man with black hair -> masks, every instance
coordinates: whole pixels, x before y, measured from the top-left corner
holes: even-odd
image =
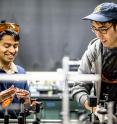
[[[91,107],[89,101],[89,96],[93,90],[93,94],[95,94],[97,98],[97,105],[100,104],[100,100],[105,100],[105,97],[108,102],[111,101],[117,102],[117,4],[113,3],[109,3],[105,2],[107,3],[103,3],[97,6],[91,14],[83,18],[85,20],[90,20],[91,22],[91,30],[95,33],[96,37],[96,38],[92,40],[84,54],[82,58],[81,59],[81,63],[79,67],[78,72],[80,74],[101,74],[101,82],[96,82],[95,81],[94,86],[92,82],[79,82],[78,85],[75,85],[72,90],[72,94],[73,98],[75,98],[78,103],[79,104],[86,110],[92,112],[90,111],[96,112],[97,107]]]
[[[14,64],[14,61],[17,55],[19,48],[19,43],[20,39],[19,34],[19,25],[18,25],[14,23],[2,21],[2,23],[0,23],[0,74],[25,74],[25,70],[21,66]],[[1,108],[4,109],[11,103],[12,103],[11,109],[18,103],[18,104],[20,103],[20,99],[23,99],[24,101],[24,105],[30,105],[30,97],[28,85],[26,81],[21,81],[17,82],[13,81],[0,81],[0,100]],[[18,111],[13,110],[8,110],[8,114],[10,115],[10,118],[17,118],[19,114],[19,109]],[[5,113],[2,109],[2,111],[0,111],[0,118],[4,118]]]

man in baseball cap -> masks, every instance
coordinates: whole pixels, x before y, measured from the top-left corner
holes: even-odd
[[[90,20],[91,22],[91,28],[94,33],[95,33],[96,37],[96,38],[92,40],[88,46],[88,47],[83,56],[81,59],[81,63],[78,69],[78,73],[81,74],[100,74],[101,80],[97,81],[93,84],[93,80],[88,82],[85,81],[83,82],[78,81],[76,85],[75,84],[72,90],[72,94],[73,98],[75,98],[79,105],[81,105],[86,111],[97,114],[98,104],[102,105],[103,107],[103,103],[100,102],[103,101],[107,101],[107,104],[111,102],[114,103],[113,110],[113,117],[116,116],[115,112],[116,113],[117,97],[117,47],[117,4],[113,3],[107,3],[107,2],[101,4],[97,6],[91,14],[83,18],[85,20]],[[100,116],[97,116],[101,123],[103,121],[104,123],[110,118],[108,117],[102,119],[104,120],[101,120]],[[92,94],[97,97],[97,102],[95,98],[92,100],[90,96]],[[117,124],[117,121],[111,118],[113,122],[113,124]],[[100,112],[103,108],[101,106]]]

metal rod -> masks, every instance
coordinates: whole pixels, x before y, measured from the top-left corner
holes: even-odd
[[[68,57],[64,57],[63,61],[62,65],[63,63],[62,67],[63,65],[64,77],[64,88],[63,92],[62,105],[62,110],[63,120],[63,124],[69,124],[70,119],[69,118],[69,97],[68,84],[68,79],[67,79],[69,67],[68,64],[69,58]]]
[[[113,111],[114,103],[112,102],[108,102],[108,120],[107,124],[113,124]]]
[[[39,73],[35,73],[19,74],[0,74],[0,80],[5,81],[17,81],[18,84],[18,81],[35,80],[34,81],[36,80],[39,81],[44,81],[51,80],[56,81],[64,79],[64,72],[59,73],[57,72],[37,72]],[[79,74],[76,72],[68,72],[67,77],[68,80],[77,81],[99,81],[101,77],[99,74]]]

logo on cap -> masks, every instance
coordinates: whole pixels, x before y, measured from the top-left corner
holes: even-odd
[[[96,7],[94,11],[94,13],[99,13],[101,10],[101,6],[100,5]]]

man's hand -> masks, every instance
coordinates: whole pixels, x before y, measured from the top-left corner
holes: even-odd
[[[12,96],[10,96],[10,97],[4,100],[1,105],[4,110],[7,106],[9,106],[9,105],[12,101],[14,97]]]
[[[88,110],[94,113],[96,111],[96,107],[91,107],[90,108],[89,103],[87,99],[84,104],[84,107]]]
[[[17,88],[16,93],[17,98],[20,99],[24,99],[24,104],[30,104],[30,96],[28,91],[26,90]]]
[[[1,92],[0,93],[0,102],[2,102],[10,97],[13,97],[15,95],[16,89],[13,85],[11,87]]]

